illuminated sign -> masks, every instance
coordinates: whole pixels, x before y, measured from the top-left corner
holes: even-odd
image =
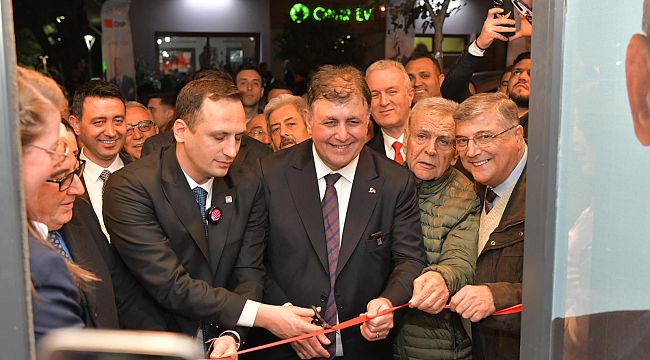
[[[312,11],[305,5],[301,3],[296,3],[290,9],[289,13],[291,20],[297,23],[301,23],[310,18],[316,21],[330,20],[344,22],[366,22],[372,20],[373,8],[329,8],[320,6],[316,7]]]

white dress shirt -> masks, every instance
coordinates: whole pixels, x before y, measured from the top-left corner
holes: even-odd
[[[339,224],[340,228],[339,235],[339,244],[341,243],[346,217],[353,182],[359,158],[358,154],[347,166],[335,171],[329,168],[322,160],[319,156],[312,144],[312,150],[314,159],[319,191],[319,195],[321,202],[324,197],[326,189],[326,185],[325,176],[332,173],[337,173],[341,174],[341,178],[334,184],[337,194],[339,210]],[[336,356],[343,356],[343,351],[340,331],[336,331]],[[337,323],[338,321],[338,313],[337,315]]]
[[[249,327],[253,327],[260,304],[259,302],[251,300],[247,300],[241,314],[237,322],[237,326]],[[181,168],[192,191],[197,186],[207,191],[206,204],[206,210],[211,207],[213,182],[214,182],[214,178],[211,178],[202,184],[199,184],[195,181]],[[205,218],[204,221],[208,221]]]
[[[393,143],[397,141],[401,143],[402,145],[400,152],[402,156],[402,159],[406,159],[405,155],[404,138],[403,132],[398,139],[394,138],[390,136],[382,129],[385,150],[386,152],[386,156],[394,161],[396,155],[393,147]]]
[[[122,160],[118,155],[115,159],[107,168],[105,168],[93,162],[85,155],[85,148],[81,150],[80,159],[85,160],[86,164],[83,175],[87,193],[90,199],[92,207],[100,223],[101,228],[109,241],[111,240],[104,224],[102,212],[103,201],[102,190],[104,183],[99,176],[105,170],[109,170],[111,174],[125,166]]]

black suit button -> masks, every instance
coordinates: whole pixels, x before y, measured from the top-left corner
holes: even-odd
[[[325,295],[321,295],[320,297],[320,301],[322,302],[326,302],[327,300],[327,296]]]

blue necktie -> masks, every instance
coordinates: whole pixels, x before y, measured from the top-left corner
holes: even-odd
[[[51,243],[62,256],[68,261],[72,262],[72,260],[69,254],[68,254],[63,246],[63,240],[61,234],[57,231],[52,231],[48,233],[48,238]]]
[[[205,216],[206,212],[206,202],[208,194],[206,190],[198,186],[191,190],[192,191],[197,202],[198,203],[202,221],[204,228],[205,235],[206,241],[208,238],[208,230]]]
[[[337,323],[337,308],[335,296],[335,288],[336,274],[340,244],[340,234],[339,213],[337,192],[334,185],[342,175],[334,172],[325,176],[326,188],[322,203],[322,208],[325,232],[326,243],[328,258],[328,265],[330,284],[330,289],[324,317],[325,321],[332,326]],[[327,335],[331,342],[326,349],[330,354],[330,359],[334,357],[336,352],[336,333],[333,332]]]

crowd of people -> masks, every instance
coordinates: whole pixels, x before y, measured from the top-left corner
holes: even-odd
[[[498,10],[490,10],[481,34],[445,76],[435,59],[418,54],[404,64],[391,60],[378,60],[363,72],[351,66],[323,66],[313,72],[305,97],[297,96],[280,86],[271,89],[263,102],[262,73],[254,67],[242,67],[234,78],[217,68],[199,72],[177,93],[154,93],[144,104],[125,100],[116,84],[94,79],[78,88],[69,105],[56,82],[29,69],[17,68],[24,186],[27,202],[35,335],[37,342],[52,329],[76,327],[173,331],[198,337],[211,357],[235,357],[236,350],[314,332],[365,314],[369,317],[363,324],[242,356],[249,359],[337,358],[368,359],[519,359],[520,314],[492,316],[495,312],[521,303],[524,232],[530,54],[521,54],[513,64],[504,87],[492,93],[470,94],[470,78],[485,51],[515,21],[493,17]],[[384,314],[385,310],[408,303],[408,308]]]

